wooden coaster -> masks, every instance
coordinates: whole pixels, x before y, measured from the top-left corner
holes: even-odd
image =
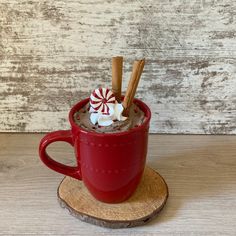
[[[146,166],[141,182],[133,195],[127,200],[123,202],[114,204],[109,204],[98,201],[90,194],[84,185],[83,182],[69,177],[64,178],[58,188],[58,198],[60,203],[63,208],[67,208],[71,214],[83,221],[104,227],[117,228],[132,227],[145,224],[156,216],[164,206],[168,197],[168,187],[164,180],[157,172]]]

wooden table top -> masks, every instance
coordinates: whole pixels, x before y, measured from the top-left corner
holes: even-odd
[[[144,236],[167,235],[236,235],[236,136],[165,135],[150,135],[147,164],[159,172],[165,179],[169,187],[170,195],[167,204],[158,217],[146,225],[140,227],[125,229],[108,229],[85,223],[73,217],[65,210],[60,207],[57,201],[57,188],[63,176],[52,171],[42,164],[38,156],[38,144],[43,135],[39,134],[0,134],[0,235],[53,235],[57,236],[64,235],[133,235]],[[49,153],[64,163],[73,165],[74,161],[72,148],[68,144],[60,143],[49,146]]]

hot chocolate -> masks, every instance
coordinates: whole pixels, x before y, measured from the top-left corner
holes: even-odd
[[[93,124],[90,119],[91,113],[89,112],[90,106],[89,104],[88,104],[74,114],[74,119],[76,124],[86,130],[101,133],[114,133],[126,131],[140,125],[144,122],[145,118],[144,112],[135,104],[134,105],[134,102],[130,108],[129,117],[126,119],[121,121],[115,120],[114,121],[111,125],[107,126],[101,126],[97,123]]]

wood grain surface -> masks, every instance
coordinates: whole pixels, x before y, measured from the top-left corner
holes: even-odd
[[[102,86],[111,87],[111,56],[120,55],[125,57],[123,92],[126,90],[133,60],[145,57],[147,62],[144,71],[137,93],[137,97],[141,98],[151,107],[153,114],[150,132],[159,133],[236,134],[236,1],[226,0],[195,0],[191,1],[181,0],[148,0],[144,1],[122,0],[115,1],[105,0],[88,1],[84,0],[50,0],[46,1],[30,0],[1,0],[0,7],[0,130],[7,132],[15,131],[20,132],[36,131],[41,132],[68,128],[67,115],[69,110],[74,103],[88,96],[93,89]]]
[[[236,216],[236,137],[232,136],[154,135],[150,135],[147,164],[159,172],[167,182],[169,189],[169,200],[158,217],[146,225],[131,229],[119,229],[113,230],[91,225],[77,220],[60,207],[57,201],[57,188],[64,176],[50,170],[40,162],[37,151],[39,142],[43,135],[35,134],[0,134],[0,236],[32,235],[43,236],[47,235],[54,236],[66,235],[71,236],[84,235],[108,236],[112,235],[117,236],[152,236],[157,235],[170,236],[174,235],[189,236],[204,236],[208,235],[221,236],[235,236],[236,232],[235,224]],[[49,147],[49,153],[62,163],[74,164],[73,151],[70,146],[63,143],[59,143]]]

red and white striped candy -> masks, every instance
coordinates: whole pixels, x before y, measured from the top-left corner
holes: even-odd
[[[114,104],[115,102],[115,97],[113,93],[109,89],[105,88],[98,88],[100,89],[95,89],[90,96],[90,104],[93,109],[97,111],[105,114],[109,114],[109,104]]]

